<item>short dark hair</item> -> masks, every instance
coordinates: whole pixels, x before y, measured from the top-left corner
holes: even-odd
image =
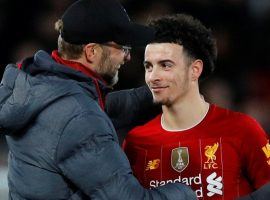
[[[214,71],[217,55],[217,51],[216,42],[212,34],[211,30],[207,28],[197,19],[189,15],[185,14],[174,14],[165,16],[155,19],[150,22],[149,26],[155,28],[155,39],[150,43],[175,43],[183,46],[183,49],[187,56],[193,59],[201,59],[204,64],[204,68],[202,74],[200,78],[202,79],[206,77]]]

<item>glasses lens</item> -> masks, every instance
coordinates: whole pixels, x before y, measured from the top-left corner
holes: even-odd
[[[123,51],[126,55],[130,53],[131,47],[126,46],[122,46],[122,49]]]
[[[108,46],[111,47],[118,49],[122,49],[122,50],[124,53],[126,57],[130,52],[131,50],[131,47],[129,46],[122,46],[117,44],[109,43],[103,43],[102,45]]]

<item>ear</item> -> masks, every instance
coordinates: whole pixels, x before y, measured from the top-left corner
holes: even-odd
[[[85,45],[84,49],[85,55],[86,60],[91,63],[95,62],[98,52],[98,47],[97,49],[98,45],[95,43],[87,43],[89,44]]]
[[[191,64],[192,76],[192,80],[194,81],[198,80],[203,70],[203,61],[199,59],[197,59]]]

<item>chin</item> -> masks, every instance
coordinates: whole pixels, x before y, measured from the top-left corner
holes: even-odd
[[[155,104],[162,104],[162,103],[164,100],[160,98],[157,98],[153,97],[153,100]]]
[[[153,100],[154,104],[163,105],[170,106],[171,105],[171,101],[168,99],[157,98],[153,98]]]
[[[108,83],[109,86],[113,86],[117,84],[119,79],[118,76],[118,74],[114,75],[116,76],[111,77],[110,81]]]
[[[152,92],[152,94],[154,102],[160,102],[164,101],[164,97],[163,99],[162,95],[158,94],[156,94]]]
[[[113,73],[107,74],[103,74],[102,77],[106,82],[108,86],[115,86],[113,85],[117,84],[118,80],[119,80],[118,75],[118,70],[116,73],[112,74]]]

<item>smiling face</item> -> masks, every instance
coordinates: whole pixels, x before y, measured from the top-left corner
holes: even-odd
[[[113,46],[106,45],[102,46],[102,53],[98,64],[97,65],[97,73],[101,75],[102,78],[106,81],[109,86],[112,86],[116,84],[118,80],[118,71],[122,65],[129,61],[130,59],[130,54],[125,54],[121,48],[115,48],[116,44],[114,42]]]
[[[185,52],[183,52],[183,47],[180,45],[172,43],[153,43],[148,45],[147,46],[145,52],[145,59],[144,63],[145,69],[145,80],[152,93],[155,102],[164,105],[169,106],[178,102],[182,100],[187,97],[191,90],[192,84],[192,69],[188,58]]]

